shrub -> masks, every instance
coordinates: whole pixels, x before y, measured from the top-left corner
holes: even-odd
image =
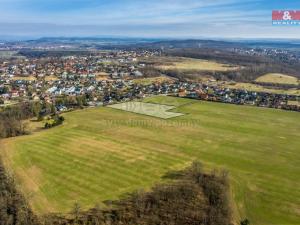
[[[47,129],[60,125],[64,122],[64,117],[62,116],[55,115],[47,119],[45,123],[44,128]]]
[[[245,219],[241,221],[240,224],[241,225],[250,225],[250,221],[247,219]]]

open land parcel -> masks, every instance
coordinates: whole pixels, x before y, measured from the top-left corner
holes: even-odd
[[[125,194],[141,188],[149,188],[158,182],[162,182],[161,177],[168,171],[184,168],[194,160],[200,160],[207,169],[222,168],[227,170],[230,176],[236,219],[247,217],[254,224],[297,224],[299,217],[300,194],[296,187],[299,187],[300,113],[261,108],[231,105],[168,97],[154,97],[143,100],[144,102],[178,107],[174,111],[185,115],[165,120],[106,107],[82,110],[65,114],[66,121],[63,126],[21,137],[1,140],[1,154],[7,168],[16,175],[17,181],[36,212],[68,212],[77,201],[83,208],[93,207],[97,203],[107,200],[116,199]],[[144,123],[128,123],[128,121],[141,121]]]

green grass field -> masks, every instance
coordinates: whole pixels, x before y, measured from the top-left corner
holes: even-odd
[[[135,79],[132,81],[136,84],[145,85],[150,85],[154,83],[171,82],[172,80],[172,79],[166,76],[160,76],[158,77],[153,77],[143,78]]]
[[[143,188],[148,189],[156,183],[165,181],[161,178],[168,171],[184,168],[195,160],[200,160],[208,170],[216,168],[229,170],[233,200],[233,208],[236,221],[247,216],[253,225],[296,225],[300,222],[300,113],[263,108],[233,105],[167,97],[154,97],[144,100],[146,102],[177,106],[175,111],[185,115],[167,120],[104,107],[82,110],[64,114],[66,121],[62,126],[30,135],[1,141],[1,154],[5,164],[17,177],[17,181],[36,212],[41,213],[57,211],[68,212],[77,201],[84,209],[106,200],[116,199],[129,192]]]
[[[266,74],[257,78],[256,80],[257,82],[266,83],[282,84],[286,84],[299,85],[300,83],[299,79],[293,76],[285,75],[286,74],[274,73],[269,73],[267,74]]]
[[[169,70],[190,71],[227,71],[234,70],[238,69],[238,67],[232,65],[219,63],[214,61],[205,60],[181,57],[160,57],[158,62],[164,62],[160,65],[157,67],[164,70]]]

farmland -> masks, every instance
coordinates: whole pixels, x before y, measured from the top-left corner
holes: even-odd
[[[218,168],[227,170],[230,176],[235,220],[247,217],[254,225],[265,224],[297,224],[299,220],[300,194],[298,190],[300,177],[299,159],[300,131],[300,113],[254,107],[240,106],[167,97],[154,97],[143,100],[144,102],[177,107],[171,111],[185,115],[166,120],[107,107],[96,108],[66,113],[64,125],[48,130],[34,133],[28,136],[1,140],[1,153],[5,166],[16,176],[19,186],[37,213],[58,212],[68,212],[77,201],[83,208],[93,207],[96,203],[119,198],[125,194],[143,188],[148,189],[156,183],[162,181],[162,177],[167,171],[185,168],[194,160],[200,160],[207,170]]]
[[[233,84],[229,82],[222,82],[225,83],[220,85],[231,89],[237,89],[250,91],[259,92],[264,92],[278,94],[299,95],[298,96],[300,95],[300,90],[297,88],[281,89],[277,89],[256,84],[250,83],[244,83],[240,82],[234,83]]]
[[[36,77],[32,76],[22,77],[16,76],[12,78],[12,80],[16,80],[29,81],[35,81],[36,79]]]
[[[108,74],[104,72],[100,72],[102,73],[97,73],[96,76],[96,80],[98,81],[107,80],[109,78],[109,74]]]
[[[281,84],[285,84],[298,85],[299,83],[299,82],[298,78],[291,76],[283,74],[275,73],[270,73],[259,77],[256,80],[256,82],[267,83]]]
[[[233,65],[219,63],[212,61],[196,59],[189,58],[171,57],[169,58],[163,58],[159,61],[163,62],[162,65],[158,66],[158,68],[165,70],[177,70],[186,72],[193,71],[225,71],[234,70],[238,68],[239,67],[231,66]]]
[[[143,78],[138,79],[134,79],[133,82],[136,84],[146,85],[150,85],[154,83],[157,83],[168,82],[172,81],[172,79],[166,76],[161,76],[157,77]]]

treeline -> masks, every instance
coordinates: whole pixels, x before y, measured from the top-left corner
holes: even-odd
[[[148,65],[145,67],[140,69],[141,73],[142,71],[143,77],[157,77],[161,75],[161,73],[158,69],[153,66],[149,65]]]
[[[88,99],[94,97],[92,96],[80,95],[82,96],[63,96],[56,99],[54,104],[51,104],[45,101],[29,102],[23,102],[12,106],[8,106],[4,108],[0,113],[0,138],[13,137],[23,135],[28,133],[26,125],[23,121],[35,117],[40,121],[46,116],[51,115],[55,115],[57,112],[57,107],[63,106],[69,108],[81,108],[87,105]],[[59,123],[63,121],[57,120],[55,121]]]
[[[285,89],[296,88],[300,89],[300,84],[296,85],[298,84],[285,84],[283,83],[279,84],[275,83],[259,82],[254,81],[253,83],[252,81],[252,83],[263,86],[268,87],[276,88]]]
[[[93,99],[93,95],[91,94],[85,94],[87,95],[69,96],[61,96],[56,98],[55,100],[55,104],[56,106],[63,105],[67,107],[74,107],[74,108],[78,107],[82,107],[87,106],[87,103],[88,101]]]
[[[60,57],[75,56],[73,55],[80,56],[89,56],[94,53],[93,52],[85,50],[53,50],[49,51],[45,50],[33,50],[27,49],[29,50],[22,50],[18,52],[18,56],[23,56],[29,58],[35,58],[54,57]]]
[[[22,103],[4,108],[0,113],[0,138],[12,137],[26,134],[27,133],[26,128],[26,124],[22,121],[31,118],[35,116],[38,116],[42,108],[48,106],[44,105],[39,102],[24,102]]]
[[[231,214],[228,199],[228,181],[225,173],[219,174],[215,173],[209,174],[204,173],[199,163],[194,163],[188,170],[170,174],[165,177],[176,179],[169,183],[156,186],[151,192],[139,192],[131,194],[125,199],[113,202],[108,209],[101,209],[97,207],[87,211],[81,211],[80,207],[77,203],[72,212],[67,215],[50,215],[44,218],[44,225],[88,225],[122,225],[180,225],[227,225],[231,224]]]
[[[25,199],[16,189],[14,181],[11,177],[7,175],[1,161],[0,162],[0,225],[39,225],[37,218],[33,213],[27,203]]]

